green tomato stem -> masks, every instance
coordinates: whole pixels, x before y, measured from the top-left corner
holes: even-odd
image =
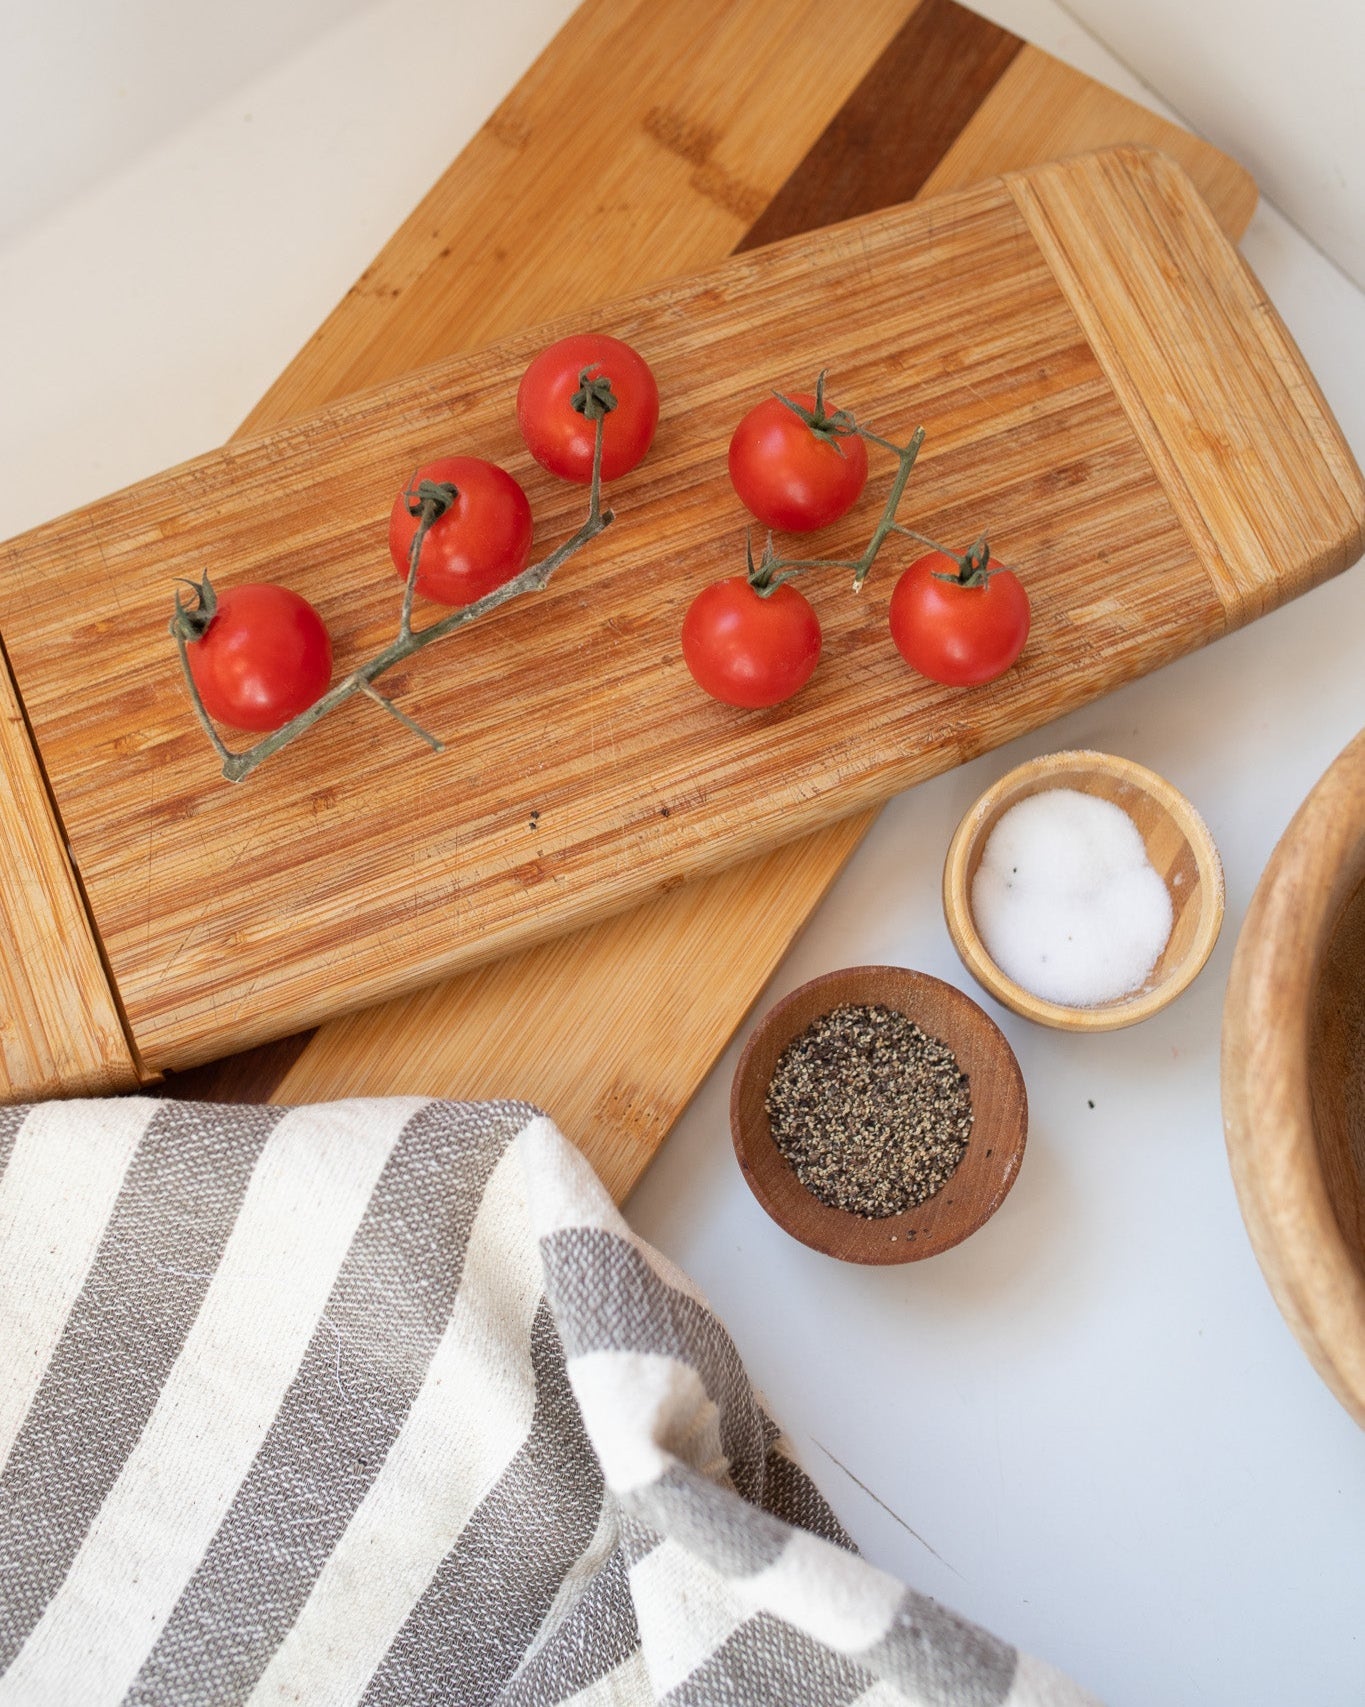
[[[171,633],[176,641],[182,669],[196,715],[214,747],[223,761],[225,767],[233,761],[234,755],[222,740],[205,707],[189,665],[188,650],[189,641],[185,632],[176,622],[183,610],[177,593],[177,616],[172,618]]]
[[[956,553],[915,530],[898,525],[896,530],[928,546],[957,565],[957,573],[953,576],[934,571],[935,578],[964,587],[979,587],[985,585],[996,571],[990,568],[990,550],[987,535],[982,533],[964,553]]]
[[[845,410],[837,410],[832,414],[825,412],[824,391],[828,369],[822,369],[816,379],[814,409],[808,409],[783,393],[773,392],[774,397],[797,416],[817,438],[830,445],[842,458],[845,454],[839,438],[858,435],[860,431],[852,414]]]
[[[369,681],[363,681],[360,689],[384,710],[426,742],[436,753],[445,752],[445,744],[402,711],[389,699],[378,692]]]
[[[840,567],[854,570],[854,592],[860,591],[885,540],[893,531],[910,532],[895,521],[896,512],[925,437],[925,428],[917,428],[906,446],[898,446],[860,427],[854,427],[858,435],[889,450],[897,457],[898,464],[882,513],[866,549],[857,559],[814,558],[806,559],[784,559],[772,553],[771,535],[762,560],[755,571],[751,552],[746,544],[749,584],[762,596],[769,596],[780,585],[811,569]]]
[[[405,492],[408,512],[420,521],[410,546],[408,567],[400,623],[400,637],[411,633],[411,614],[418,573],[420,554],[427,535],[434,522],[452,508],[460,496],[458,488],[451,482],[439,483],[423,479],[414,487],[411,482]]]

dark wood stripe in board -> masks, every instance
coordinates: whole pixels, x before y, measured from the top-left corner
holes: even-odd
[[[914,198],[1024,44],[1021,39],[950,0],[922,0],[735,249],[739,252]],[[316,1033],[306,1031],[200,1067],[166,1075],[159,1094],[186,1101],[269,1102]]]
[[[742,251],[913,199],[1024,45],[1018,37],[950,0],[921,2],[736,248]]]

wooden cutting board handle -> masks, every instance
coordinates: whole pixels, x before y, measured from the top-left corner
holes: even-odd
[[[0,662],[0,869],[0,1102],[24,1102],[53,1096],[99,1094],[132,1087],[140,1078],[110,985],[6,663]]]

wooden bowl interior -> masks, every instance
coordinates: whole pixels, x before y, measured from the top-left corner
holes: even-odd
[[[839,970],[809,982],[769,1010],[750,1037],[737,1068],[731,1099],[731,1122],[736,1153],[747,1182],[768,1214],[802,1243],[835,1258],[870,1264],[893,1264],[919,1259],[950,1248],[983,1224],[1004,1199],[1018,1171],[1026,1139],[1027,1105],[1022,1076],[1004,1035],[973,1001],[950,984],[908,969],[870,966]],[[844,1003],[857,1005],[879,1003],[903,1014],[951,1049],[969,1081],[973,1114],[972,1133],[963,1160],[948,1183],[926,1202],[899,1215],[874,1220],[827,1206],[806,1189],[774,1143],[765,1106],[766,1092],[783,1049],[819,1016]]]
[[[1183,797],[1159,776],[1127,761],[1093,753],[1065,753],[1046,756],[1018,768],[990,789],[964,823],[967,839],[950,854],[945,900],[956,947],[975,977],[1013,1011],[1064,1029],[1110,1029],[1142,1018],[1162,1007],[1186,987],[1207,960],[1221,925],[1224,901],[1221,863],[1205,825]],[[1144,842],[1149,860],[1162,878],[1172,901],[1173,923],[1170,937],[1143,987],[1088,1008],[1071,1008],[1036,997],[1005,975],[989,955],[977,931],[971,909],[972,886],[992,830],[1006,811],[1028,797],[1058,788],[1074,789],[1114,803],[1132,818]]]
[[[1224,1012],[1222,1055],[1223,1114],[1229,1161],[1249,1238],[1278,1306],[1319,1373],[1359,1423],[1365,1427],[1365,731],[1335,761],[1303,803],[1272,855],[1247,912],[1232,963]]]
[[[1324,947],[1309,1031],[1309,1087],[1313,1133],[1324,1186],[1345,1248],[1359,1275],[1365,1280],[1365,881],[1360,881],[1341,912]],[[1360,842],[1360,858],[1365,864],[1365,834]]]

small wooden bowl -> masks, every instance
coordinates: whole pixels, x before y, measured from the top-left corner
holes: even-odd
[[[1203,821],[1184,796],[1154,772],[1122,758],[1091,751],[1068,751],[1043,756],[1015,768],[985,792],[961,821],[948,850],[943,877],[943,902],[948,931],[965,966],[990,995],[1021,1016],[1056,1029],[1087,1032],[1114,1030],[1148,1018],[1176,998],[1204,966],[1218,938],[1224,911],[1224,880],[1218,851]],[[990,834],[1005,811],[1027,797],[1056,788],[1074,789],[1116,803],[1134,820],[1146,846],[1148,858],[1167,883],[1175,920],[1166,946],[1144,987],[1105,1003],[1080,1008],[1038,998],[1008,977],[991,958],[977,931],[971,909],[972,885]]]
[[[1311,792],[1282,837],[1259,883],[1239,936],[1224,1006],[1222,1049],[1222,1103],[1230,1165],[1251,1243],[1277,1304],[1319,1373],[1357,1422],[1365,1427],[1365,732],[1342,753]]]
[[[955,987],[923,973],[891,966],[860,966],[827,973],[799,987],[767,1012],[748,1039],[733,1080],[730,1109],[734,1147],[745,1179],[765,1211],[794,1238],[825,1255],[866,1264],[897,1264],[925,1258],[954,1246],[982,1225],[999,1207],[1017,1176],[1027,1136],[1027,1098],[1018,1063],[1001,1031],[976,1003]],[[972,1131],[963,1160],[948,1182],[923,1204],[894,1216],[872,1219],[826,1205],[804,1187],[773,1141],[765,1104],[767,1090],[782,1050],[817,1018],[842,1004],[881,1004],[912,1019],[924,1032],[948,1045],[969,1081],[973,1115]]]

